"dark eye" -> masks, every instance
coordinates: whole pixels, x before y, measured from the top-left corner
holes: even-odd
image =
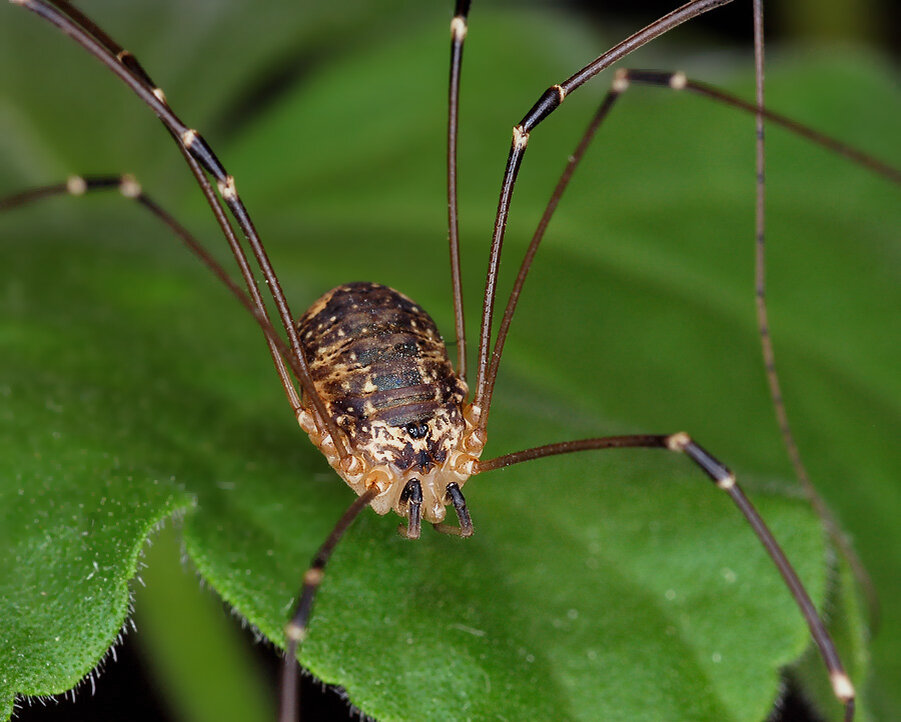
[[[428,432],[428,425],[424,422],[412,422],[405,425],[404,428],[409,436],[414,439],[419,439],[425,437]]]

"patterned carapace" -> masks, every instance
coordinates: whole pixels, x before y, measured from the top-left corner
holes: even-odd
[[[435,323],[421,307],[399,292],[376,283],[352,283],[330,290],[310,307],[296,325],[315,387],[357,462],[352,474],[343,468],[323,424],[315,422],[315,409],[306,402],[298,421],[336,470],[359,495],[375,480],[381,491],[370,506],[381,515],[393,508],[402,516],[408,515],[408,505],[401,495],[408,481],[418,478],[422,487],[422,514],[427,521],[437,523],[444,519],[448,484],[464,485],[485,444],[475,430],[472,406],[466,403],[467,385],[456,376]]]

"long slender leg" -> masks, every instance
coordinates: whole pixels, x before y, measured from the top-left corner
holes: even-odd
[[[66,182],[28,189],[0,199],[0,212],[24,206],[53,196],[65,194],[79,196],[92,192],[117,189],[122,196],[136,201],[169,227],[183,242],[213,273],[251,314],[262,328],[267,339],[279,358],[293,359],[291,353],[266,316],[246,292],[237,285],[225,270],[185,227],[147,195],[134,177],[127,174],[118,176],[71,176]],[[285,387],[288,399],[297,414],[300,408],[300,402],[292,383]]]
[[[234,179],[226,170],[210,147],[197,131],[186,126],[170,107],[160,89],[148,87],[144,77],[139,76],[112,52],[105,38],[98,38],[67,14],[68,4],[60,0],[9,0],[14,4],[21,5],[49,22],[74,40],[127,84],[138,97],[154,111],[187,154],[215,179],[219,193],[241,229],[258,263],[276,306],[294,358],[292,365],[299,367],[298,380],[326,427],[347,471],[354,471],[358,462],[348,454],[344,441],[313,385],[289,307],[277,277],[246,209],[237,192]]]
[[[495,383],[504,346],[523,286],[551,219],[573,175],[599,128],[619,98],[634,84],[668,88],[672,90],[685,90],[749,113],[757,113],[757,106],[713,87],[687,78],[684,73],[630,69],[618,69],[610,90],[606,94],[568,161],[545,209],[522,261],[504,311],[491,353],[490,364],[485,381],[480,426],[486,428]],[[763,107],[761,112],[766,119],[879,175],[890,181],[901,184],[901,169],[896,169],[857,149]],[[774,405],[782,429],[787,422],[781,396],[774,394]],[[774,371],[767,362],[767,372],[772,387]],[[803,484],[808,477],[796,467]],[[790,449],[797,446],[786,437],[786,446]],[[789,450],[789,454],[794,461],[798,452]],[[830,519],[827,509],[824,519]],[[764,338],[770,338],[763,329]],[[760,328],[767,329],[765,322]]]
[[[28,205],[36,201],[62,194],[81,195],[88,190],[86,179],[73,176],[63,183],[42,186],[24,190],[0,199],[0,212]],[[111,179],[117,186],[120,181],[120,177],[112,177]],[[94,188],[111,187],[106,185],[95,185]]]
[[[619,70],[615,81],[570,159],[545,210],[519,271],[495,344],[488,374],[487,404],[480,421],[486,423],[490,397],[506,335],[522,286],[545,230],[564,190],[593,135],[619,95],[634,82],[667,87],[677,90],[685,89],[767,119],[895,182],[901,182],[901,172],[860,151],[778,114],[687,78],[681,73],[666,73],[651,71]],[[728,491],[767,549],[794,596],[806,620],[826,662],[835,695],[844,704],[846,721],[853,719],[854,691],[830,638],[796,575],[770,532],[725,467],[684,435],[673,435],[673,437],[657,436],[612,437],[538,447],[478,463],[476,473],[550,455],[590,449],[629,447],[675,447],[667,445],[667,439],[686,439],[684,448],[674,448],[687,454],[710,475],[717,472],[729,476],[710,477]],[[845,551],[857,574],[866,583],[866,574],[860,562],[840,534],[837,540]],[[813,505],[829,527],[831,515],[820,511],[821,504]],[[799,472],[802,484],[806,478],[816,500],[820,498],[804,473]],[[773,399],[777,412],[784,409],[780,395]],[[767,375],[773,378],[776,370],[767,360]],[[790,437],[785,441],[790,449],[794,446]],[[762,236],[762,224],[758,236]]]
[[[198,256],[260,322],[269,337],[274,338],[279,352],[290,358],[290,351],[266,318],[262,316],[252,300],[194,237],[169,214],[145,194],[135,179],[129,175],[88,177],[72,176],[66,182],[26,190],[0,200],[0,212],[22,206],[57,195],[68,194],[78,197],[88,192],[117,189],[124,196],[138,202],[173,230],[194,254]],[[282,677],[281,720],[295,720],[298,700],[296,658],[298,647],[305,635],[315,596],[324,574],[325,567],[338,542],[353,521],[379,492],[374,486],[356,499],[338,521],[324,544],[320,547],[304,577],[304,581],[292,619],[286,627],[286,654]],[[422,499],[421,487],[417,481],[408,485],[411,509],[410,521],[405,534],[410,538],[419,537],[419,511]],[[462,496],[457,489],[458,499],[452,499],[457,506],[462,505],[461,526],[464,518],[468,518]]]
[[[501,322],[493,350],[487,385],[486,405],[481,421],[486,423],[504,344],[524,281],[554,210],[574,170],[598,126],[616,99],[633,85],[645,85],[687,91],[748,113],[758,114],[757,106],[706,84],[686,78],[685,73],[627,69],[619,69],[613,84],[580,143],[572,155],[540,222],[522,263]],[[767,317],[765,262],[765,236],[763,230],[763,208],[759,207],[755,215],[758,229],[755,245],[755,300],[765,371],[776,416],[784,444],[796,475],[813,507],[822,519],[831,537],[847,559],[866,594],[872,618],[877,619],[879,606],[869,574],[838,522],[810,479],[793,434],[782,394]],[[892,182],[901,184],[901,170],[890,166],[864,152],[777,113],[761,107],[760,113],[765,119],[855,163]]]
[[[895,183],[901,183],[901,171],[859,150],[764,107],[762,91],[762,7],[755,1],[755,54],[758,58],[757,76],[759,85],[757,103],[753,104],[702,83],[688,79],[683,73],[622,69],[617,71],[615,80],[569,159],[546,207],[521,264],[507,303],[490,356],[490,364],[481,387],[481,400],[476,401],[481,410],[479,423],[483,432],[487,426],[493,391],[505,342],[525,280],[551,218],[576,168],[599,127],[620,95],[635,83],[688,91],[755,115],[758,119],[758,163],[757,184],[755,290],[759,331],[770,392],[784,444],[797,476],[811,504],[823,520],[830,535],[847,559],[866,594],[873,619],[878,619],[878,603],[868,573],[826,504],[809,478],[793,435],[781,391],[767,319],[765,280],[763,181],[763,137],[762,118],[766,119]]]
[[[781,114],[764,107],[760,112],[766,120],[845,158],[897,184],[901,184],[901,169],[892,166],[864,152]],[[757,105],[701,82],[687,78],[683,72],[668,72],[634,69],[622,69],[617,71],[621,79],[629,84],[639,84],[687,91],[736,108],[750,114],[757,114]]]
[[[463,46],[467,31],[467,19],[471,0],[457,0],[454,15],[451,24],[451,54],[448,105],[448,140],[447,153],[448,175],[447,179],[449,246],[458,358],[457,376],[465,382],[466,374],[466,350],[465,325],[460,260],[457,191],[457,146],[460,80]]]
[[[378,493],[378,488],[373,486],[357,497],[340,518],[327,538],[317,552],[303,577],[303,584],[291,619],[285,628],[286,648],[282,673],[280,709],[279,718],[280,722],[296,722],[299,697],[297,681],[297,658],[298,648],[305,637],[316,594],[324,577],[325,568],[336,546],[348,528],[362,510],[366,508]]]
[[[692,0],[635,33],[604,53],[566,80],[547,89],[520,122],[513,129],[512,143],[503,177],[488,265],[481,323],[476,388],[473,404],[476,415],[482,414],[486,406],[485,402],[494,307],[501,253],[513,190],[531,132],[560,105],[567,96],[604,69],[671,29],[699,15],[726,4],[732,0]],[[484,424],[480,421],[480,429],[484,431]]]
[[[486,378],[483,409],[479,424],[486,428],[495,383],[504,346],[516,307],[527,276],[544,235],[567,186],[602,122],[606,117],[622,92],[615,85],[605,96],[574,151],[569,157],[565,168],[544,211],[521,264],[503,314],[491,356],[491,362]]]
[[[791,427],[776,366],[774,349],[769,327],[766,293],[765,162],[765,118],[764,29],[762,0],[754,0],[754,32],[756,124],[755,160],[756,164],[755,245],[755,299],[758,329],[765,369],[771,398],[784,444],[796,475],[809,501],[823,522],[830,536],[850,563],[855,575],[866,593],[872,619],[878,619],[878,603],[872,582],[862,562],[843,533],[827,505],[809,478]]]
[[[513,139],[503,177],[488,265],[481,323],[477,376],[473,406],[479,417],[479,426],[484,432],[490,401],[492,380],[490,372],[493,362],[491,348],[492,325],[500,259],[510,205],[516,180],[531,132],[559,106],[567,96],[604,69],[661,34],[696,16],[728,2],[711,0],[710,2],[690,2],[646,27],[612,48],[566,80],[547,89],[520,122],[513,129]],[[763,115],[769,120],[776,122],[813,141],[830,148],[896,182],[901,181],[901,171],[892,168],[858,151],[776,113],[763,110]],[[736,99],[697,83],[691,83],[691,89],[753,113],[757,113],[757,105]],[[659,75],[677,75],[684,80],[684,75],[664,73]]]
[[[167,128],[197,181],[222,231],[238,264],[241,274],[258,310],[254,315],[262,315],[267,325],[271,326],[269,315],[243,248],[240,244],[206,176],[198,164],[182,145],[171,129]],[[115,57],[140,82],[168,107],[165,95],[136,58],[117,43],[88,17],[66,0],[53,0],[54,4],[93,38],[111,55]],[[285,365],[285,358],[291,363],[290,357],[278,352],[271,335],[264,328],[273,362],[293,411],[297,415],[301,409],[300,398]]]
[[[684,453],[721,489],[726,491],[752,527],[782,576],[806,621],[827,668],[835,696],[844,707],[846,722],[853,720],[855,692],[831,638],[795,571],[765,523],[739,486],[734,475],[730,470],[684,432],[667,435],[631,435],[596,438],[558,443],[532,448],[477,462],[476,474],[529,460],[573,452],[617,448],[657,448]]]

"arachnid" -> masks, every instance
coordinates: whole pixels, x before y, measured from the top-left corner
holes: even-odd
[[[687,680],[719,675],[733,660],[721,641],[711,641],[714,626],[728,632],[703,612],[702,600],[709,593],[723,610],[731,607],[713,581],[694,586],[691,595],[680,582],[696,579],[712,546],[724,545],[721,528],[741,527],[696,477],[696,470],[679,468],[672,460],[640,459],[635,463],[582,455],[581,459],[540,463],[534,472],[498,474],[484,479],[484,510],[475,516],[480,533],[465,546],[451,539],[429,540],[429,545],[409,545],[391,535],[390,523],[364,517],[329,573],[336,581],[323,589],[305,651],[314,672],[345,684],[352,700],[367,696],[358,690],[367,678],[378,686],[397,683],[388,670],[398,670],[398,653],[406,669],[418,670],[430,680],[430,694],[473,716],[495,706],[495,694],[506,699],[512,714],[525,708],[538,715],[558,697],[547,692],[549,679],[555,681],[560,696],[577,699],[580,695],[610,697],[591,688],[579,674],[626,694],[612,702],[612,709],[628,710],[628,698],[647,706],[649,684],[671,709],[677,700],[686,704],[685,715],[699,707],[704,714],[716,714],[722,690],[709,696]],[[186,517],[186,546],[203,572],[224,596],[267,634],[275,639],[298,575],[346,502],[348,493],[324,473],[315,456],[299,450],[287,424],[278,426],[277,398],[268,405],[271,376],[257,367],[259,341],[250,329],[245,336],[233,320],[223,321],[225,311],[235,305],[223,295],[205,312],[202,299],[214,288],[175,248],[171,255],[162,239],[149,250],[121,236],[126,209],[84,226],[86,238],[66,238],[79,264],[58,264],[59,249],[21,244],[18,255],[11,255],[7,304],[15,329],[34,323],[38,308],[30,299],[27,278],[46,278],[56,268],[64,278],[37,295],[50,305],[58,293],[56,312],[45,312],[42,328],[54,330],[27,344],[10,363],[9,395],[16,407],[68,418],[69,422],[38,420],[7,436],[25,458],[53,456],[52,469],[28,467],[23,471],[43,481],[23,485],[25,498],[42,513],[21,522],[45,524],[59,513],[47,500],[63,485],[99,475],[100,485],[91,488],[76,504],[89,504],[70,528],[89,532],[85,543],[75,534],[64,565],[36,570],[35,584],[71,568],[72,581],[93,591],[93,562],[116,578],[113,589],[121,595],[125,576],[129,576],[129,554],[117,568],[113,558],[88,559],[86,551],[97,551],[95,524],[111,505],[147,510],[127,519],[132,529],[126,535],[136,548],[150,524],[177,508],[197,507]],[[510,374],[507,401],[492,411],[499,425],[497,454],[546,441],[653,427],[667,430],[688,429],[738,468],[740,477],[756,477],[762,496],[780,468],[777,446],[758,439],[759,429],[747,419],[764,418],[765,398],[748,412],[744,406],[746,377],[738,373],[739,359],[750,358],[749,366],[756,365],[752,324],[744,341],[730,342],[724,334],[740,315],[733,308],[744,295],[739,283],[731,283],[748,270],[748,262],[729,264],[739,242],[732,217],[712,207],[711,190],[698,194],[685,178],[687,162],[655,154],[664,164],[653,173],[670,176],[674,197],[662,193],[652,209],[631,214],[636,230],[645,224],[653,230],[689,221],[718,229],[703,239],[688,232],[667,240],[651,233],[647,242],[623,229],[608,247],[603,240],[614,235],[609,219],[627,203],[623,171],[609,172],[610,160],[596,165],[606,173],[576,179],[591,189],[581,201],[565,199],[576,218],[581,214],[590,233],[563,225],[557,238],[559,256],[551,255],[552,241],[540,252],[546,267],[527,287],[539,289],[528,306],[520,309],[511,342],[520,328],[524,336],[504,360],[504,372]],[[370,80],[340,89],[329,74],[313,84],[311,95],[295,101],[292,118],[301,117],[308,126],[286,121],[288,110],[262,126],[256,139],[237,144],[232,152],[216,146],[231,172],[239,178],[242,196],[254,195],[251,208],[272,255],[280,248],[279,271],[292,299],[298,287],[308,288],[310,301],[335,283],[367,277],[400,288],[438,316],[438,284],[447,284],[441,263],[445,252],[433,239],[442,237],[441,230],[430,232],[419,221],[432,217],[438,228],[441,208],[440,168],[416,174],[407,163],[438,142],[417,115],[432,106],[421,97],[425,77],[435,77],[415,60],[414,44],[432,42],[426,33],[393,50],[396,71],[380,87]],[[586,116],[607,86],[599,78],[597,96],[587,99],[567,131],[564,118],[579,111],[568,109],[555,114],[527,159],[511,215],[510,245],[518,234],[520,252],[540,209]],[[478,83],[480,72],[464,66],[464,108],[486,110],[500,117],[494,141],[462,164],[461,178],[482,164],[491,167],[481,188],[475,180],[471,198],[487,199],[489,225],[509,129],[547,83],[534,83],[531,55],[520,50],[478,67],[515,68],[530,79],[523,99],[514,98],[504,107],[506,87],[489,76],[484,100],[465,97],[466,79]],[[464,233],[464,257],[474,270],[465,275],[468,290],[480,286],[487,233],[474,202],[470,229]],[[665,259],[676,268],[661,281],[652,281],[621,255],[636,248],[640,257]],[[771,574],[763,557],[753,571],[714,561],[716,585],[729,587],[732,576],[745,580]],[[681,290],[707,284],[713,287],[711,298],[719,300],[708,326],[694,324],[711,302],[687,302],[680,308]],[[399,715],[389,704],[422,704],[422,694],[399,694],[396,689],[370,707],[375,715]],[[676,339],[687,336],[702,350],[703,366],[696,362],[680,371]],[[724,139],[732,117],[724,111],[715,136],[693,130],[686,135],[710,142],[699,152],[711,154],[716,165],[723,156],[710,149],[717,137]],[[78,382],[74,390],[58,382],[60,371],[34,373],[39,358],[51,357]],[[643,370],[617,357],[617,347],[644,346],[647,366]],[[135,124],[147,122],[140,138],[152,136],[171,153],[153,120],[142,108],[134,108]],[[368,630],[375,630],[377,656],[355,651],[347,644]],[[272,174],[241,172],[242,165],[269,153]],[[96,296],[89,316],[61,313],[79,298]],[[380,151],[371,136],[379,129],[399,142],[390,152]],[[286,164],[314,166],[311,176],[294,180],[285,174]],[[576,68],[567,49],[548,82]],[[241,128],[239,113],[222,114],[221,106],[207,118],[220,118],[227,136],[229,121]],[[699,261],[672,261],[694,244],[706,250]],[[39,441],[56,435],[75,442],[52,452]],[[535,48],[545,30],[520,30],[526,48]],[[95,124],[119,127],[126,124],[119,113],[105,112]],[[722,384],[711,381],[710,358],[716,358],[724,367]],[[322,110],[345,98],[348,109],[323,120]],[[614,299],[627,280],[640,291],[623,302]],[[631,665],[621,661],[617,631],[634,654]],[[659,508],[657,526],[638,500],[650,498]],[[637,321],[629,316],[645,303],[661,310]],[[689,138],[675,131],[666,146],[682,151]],[[212,69],[210,83],[225,81],[227,61]],[[625,407],[640,409],[623,430],[618,418]],[[814,522],[807,537],[814,542],[808,553],[817,558],[821,553]],[[636,662],[652,650],[664,663],[651,667]],[[317,267],[338,266],[341,277],[322,271],[330,279],[320,284]],[[654,129],[643,133],[631,130],[638,146],[650,144]],[[375,180],[365,185],[356,160],[364,160]],[[542,629],[565,644],[556,651],[546,645]],[[377,117],[374,107],[388,94],[390,112]],[[744,664],[740,676],[722,675],[754,688]],[[449,313],[443,310],[437,324],[449,335]],[[650,101],[656,109],[669,108],[672,100],[664,97]],[[156,80],[160,76],[156,66],[135,49]],[[254,46],[251,25],[236,34]],[[432,648],[433,639],[452,638],[450,647]],[[655,407],[661,397],[674,405],[663,414]],[[673,674],[679,681],[659,686],[660,674]],[[632,182],[638,206],[645,180]],[[780,502],[774,501],[767,519],[778,520]],[[187,184],[174,196],[176,208],[188,194]],[[316,237],[311,248],[296,239],[299,234]],[[152,166],[141,178],[149,190],[154,175]],[[531,172],[545,182],[530,188],[526,183]],[[690,669],[701,653],[704,676]],[[686,634],[691,640],[692,654],[679,647]],[[235,349],[253,345],[257,352],[245,356]],[[729,437],[710,442],[697,426],[705,426],[707,435]],[[696,199],[695,214],[682,211],[691,205],[689,190]],[[718,243],[723,256],[713,259],[709,249]],[[529,687],[543,690],[537,700],[528,697]],[[116,273],[102,274],[104,264],[116,264]],[[325,195],[326,187],[339,187],[339,197]],[[191,120],[208,136],[203,117]],[[568,137],[557,145],[550,138],[555,132]],[[409,99],[408,114],[398,109],[401,99]],[[87,357],[62,352],[89,348]],[[751,460],[761,456],[770,460],[756,468]],[[486,36],[494,27],[487,16],[483,20]],[[476,53],[474,42],[467,49],[467,64]],[[392,195],[378,195],[394,179]],[[811,559],[812,570],[823,569],[820,558]],[[632,681],[632,687],[618,683],[617,674]],[[342,69],[348,71],[359,58],[349,58]],[[828,365],[819,377],[826,380],[834,368]],[[632,548],[625,558],[617,557],[619,548]],[[518,689],[509,686],[516,678],[527,683]],[[649,638],[636,645],[635,636],[646,632]],[[141,326],[150,326],[150,334],[142,341]],[[367,577],[383,582],[367,589]],[[666,611],[668,602],[678,606],[677,614]],[[251,116],[244,127],[264,122]],[[704,105],[699,116],[717,113]],[[678,544],[686,547],[684,556],[672,548]],[[712,526],[692,525],[704,517]],[[116,439],[135,439],[118,448]],[[116,363],[100,366],[97,356]],[[115,38],[127,43],[127,37],[116,30]],[[162,82],[170,96],[174,93],[172,84]],[[822,238],[816,235],[810,243],[815,249]],[[711,627],[698,631],[701,618]],[[659,607],[665,610],[658,616],[647,616]],[[85,75],[99,72],[86,64]],[[118,266],[127,267],[131,255],[131,275]],[[773,677],[764,665],[760,676]],[[582,245],[585,235],[592,237],[592,244]],[[617,572],[628,575],[616,585]],[[874,367],[883,369],[877,352]],[[822,225],[836,225],[834,215]],[[555,409],[557,398],[569,400]],[[57,610],[57,620],[70,612]],[[802,259],[820,258],[808,252]],[[104,495],[108,486],[118,493]],[[531,312],[532,324],[522,321]],[[479,521],[487,514],[491,525]],[[769,699],[757,703],[765,710]],[[114,450],[129,447],[127,455]],[[767,598],[763,608],[776,604]],[[729,425],[728,416],[741,420]],[[742,474],[741,462],[751,471]],[[788,602],[784,618],[792,613]],[[297,476],[313,480],[303,484]]]

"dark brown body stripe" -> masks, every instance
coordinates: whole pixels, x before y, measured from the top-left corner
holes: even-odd
[[[354,283],[335,288],[317,301],[298,322],[298,330],[313,380],[328,410],[356,448],[383,434],[376,427],[400,428],[410,424],[431,423],[431,433],[417,444],[414,438],[395,446],[392,462],[402,468],[441,462],[447,453],[438,447],[446,425],[462,426],[460,407],[467,391],[455,375],[442,339],[432,319],[409,298],[385,286],[372,283]]]

